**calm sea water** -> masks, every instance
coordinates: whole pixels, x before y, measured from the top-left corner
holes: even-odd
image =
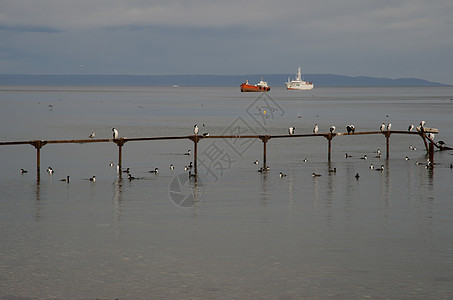
[[[123,167],[129,167],[136,180],[120,179],[111,162],[117,163],[118,147],[112,143],[74,144],[47,144],[41,150],[41,178],[36,177],[36,150],[30,145],[0,146],[0,299],[385,299],[453,299],[453,169],[453,151],[435,152],[435,169],[425,169],[426,157],[422,140],[417,135],[393,135],[390,139],[390,159],[385,159],[385,138],[379,135],[335,137],[332,142],[332,162],[327,163],[327,140],[323,138],[271,139],[267,144],[268,173],[261,174],[253,161],[263,159],[263,143],[259,140],[203,140],[198,144],[199,174],[198,181],[190,180],[184,168],[194,157],[183,154],[194,147],[191,140],[127,142],[123,148]],[[191,135],[194,123],[211,135],[234,134],[248,135],[269,134],[287,134],[288,126],[296,126],[296,133],[310,133],[316,122],[324,133],[332,124],[343,133],[347,124],[354,124],[357,131],[375,131],[382,122],[391,123],[394,130],[407,130],[408,125],[426,121],[426,126],[440,129],[435,139],[453,145],[453,88],[319,88],[301,93],[274,87],[269,94],[240,93],[238,88],[118,88],[0,87],[0,141],[63,139],[86,139],[93,130],[98,138],[111,138],[111,127],[118,128],[121,137],[137,137]],[[370,164],[386,167],[384,173],[369,169]],[[50,177],[45,170],[50,165],[56,173]],[[381,149],[383,156],[376,159],[376,149]],[[159,167],[158,175],[147,172]],[[60,182],[69,175],[70,183]],[[313,179],[313,171],[322,175]],[[87,180],[95,174],[96,182]],[[279,178],[279,171],[288,176]],[[29,172],[21,175],[20,168]]]

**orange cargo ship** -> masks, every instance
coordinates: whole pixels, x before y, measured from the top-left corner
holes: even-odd
[[[267,83],[262,80],[258,83],[255,85],[250,85],[247,79],[246,82],[241,84],[240,89],[241,87],[241,92],[266,92],[270,90],[270,88]]]

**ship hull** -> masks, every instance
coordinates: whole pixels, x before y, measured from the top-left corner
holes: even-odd
[[[253,85],[249,85],[244,83],[240,85],[241,91],[242,92],[268,92],[270,89],[270,87],[265,87]]]
[[[287,84],[287,90],[309,90],[313,89],[314,85],[313,84],[305,83],[298,83],[294,84]]]

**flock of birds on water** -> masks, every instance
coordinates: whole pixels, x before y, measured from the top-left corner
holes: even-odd
[[[132,176],[129,168],[121,170],[118,164],[117,166],[117,173],[127,173],[127,179],[131,181],[139,178]],[[196,178],[196,174],[192,174],[193,164],[191,161],[188,166],[184,166],[184,171],[188,171],[188,179]],[[390,131],[392,124],[390,123],[386,124],[382,123],[379,128],[380,132]],[[345,126],[348,134],[355,134],[355,126],[351,124]],[[375,167],[374,164],[370,164],[369,169],[383,172],[385,167],[382,163],[380,167]],[[419,125],[415,129],[419,132],[424,132],[425,121],[421,121]],[[116,128],[112,128],[112,135],[114,140],[119,139],[119,133]],[[258,173],[265,173],[270,171],[270,167],[266,166],[258,169]],[[288,128],[288,135],[294,135],[296,128],[292,126]],[[430,132],[425,136],[432,142],[434,142],[434,134]],[[199,131],[199,127],[195,123],[193,130],[194,135],[198,135]],[[433,163],[428,159],[425,165],[426,169],[433,167]],[[319,128],[318,124],[314,124],[313,133],[318,135]],[[375,153],[375,158],[381,158],[381,152],[378,148]],[[50,175],[54,175],[54,170],[49,166],[46,171]],[[159,167],[154,169],[148,172],[157,175],[159,172]],[[70,176],[66,176],[66,178],[60,179],[60,181],[69,183],[70,179]],[[332,125],[329,129],[331,134],[335,133],[336,127]],[[336,173],[338,169],[335,168],[329,169],[329,173]],[[415,128],[412,124],[407,128],[410,133]],[[316,173],[312,173],[312,177],[316,178],[323,175]],[[96,182],[96,177],[94,176],[87,179],[92,182]],[[280,171],[279,176],[281,178],[288,176],[284,173]],[[353,157],[349,154],[345,152],[345,158],[347,159]],[[95,138],[95,132],[92,132],[89,136],[89,138]],[[408,149],[416,151],[416,147],[410,145]],[[191,150],[189,149],[184,155],[191,156]],[[20,172],[23,174],[28,173],[28,171],[22,168]],[[364,160],[368,159],[367,155],[363,155],[360,159]],[[169,169],[174,170],[175,168],[173,164],[170,164]],[[356,173],[355,177],[358,181],[360,174]],[[202,136],[209,136],[209,132],[205,132]],[[252,163],[258,165],[260,161],[257,160]],[[110,167],[114,167],[114,163],[110,161]],[[303,162],[306,163],[308,162],[307,158],[304,158]],[[442,141],[439,141],[438,144],[446,144]],[[420,162],[416,161],[415,164],[420,166]],[[404,160],[410,160],[407,155]],[[453,169],[453,164],[450,164],[450,169]]]

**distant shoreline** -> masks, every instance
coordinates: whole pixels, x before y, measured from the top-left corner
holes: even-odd
[[[247,79],[252,83],[257,82],[262,78],[271,86],[283,86],[288,79],[288,77],[293,78],[295,74],[259,74],[237,75],[34,75],[12,74],[0,74],[0,86],[61,86],[74,87],[78,86],[93,87],[105,86],[106,87],[118,86],[125,87],[150,87],[165,86],[192,87],[233,87],[238,86]],[[315,87],[447,87],[451,85],[414,78],[399,78],[395,79],[387,78],[378,78],[366,76],[350,76],[330,74],[305,74],[304,79],[307,81],[312,81]]]

